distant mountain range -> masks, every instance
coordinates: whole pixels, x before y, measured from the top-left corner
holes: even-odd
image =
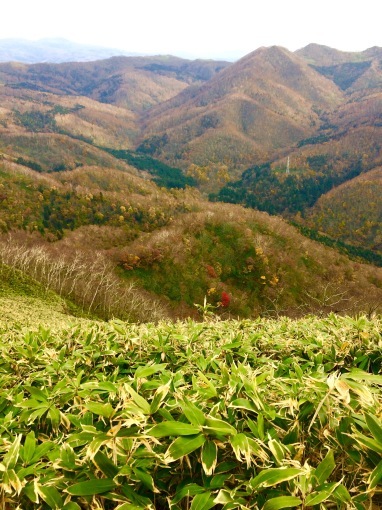
[[[258,49],[234,63],[209,60],[189,60],[171,56],[118,56],[98,61],[30,64],[16,62],[0,63],[0,150],[9,158],[23,159],[45,171],[61,168],[72,169],[84,164],[98,164],[108,168],[122,163],[112,155],[133,160],[128,151],[138,151],[140,157],[157,159],[181,170],[196,181],[199,188],[216,200],[235,202],[292,218],[342,240],[382,253],[382,206],[371,190],[380,184],[380,178],[366,179],[361,176],[373,170],[379,175],[382,159],[382,49],[377,47],[356,53],[343,52],[324,46],[312,44],[294,53],[277,46]],[[370,200],[375,206],[371,221],[367,223]],[[354,201],[342,197],[355,196],[357,191],[366,198]],[[353,227],[343,227],[344,216],[353,221]],[[335,199],[336,206],[331,210],[327,203]],[[346,202],[346,214],[339,208]]]
[[[74,62],[83,62],[110,58],[113,56],[132,56],[137,54],[118,49],[77,43],[61,38],[46,38],[35,41],[9,38],[11,39],[0,39],[0,62],[6,62],[15,61],[30,64],[47,62],[51,63]]]

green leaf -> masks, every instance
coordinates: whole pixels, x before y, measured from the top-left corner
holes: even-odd
[[[77,496],[88,496],[100,494],[107,492],[115,488],[117,484],[111,479],[94,479],[81,482],[77,483],[73,485],[66,489],[69,494]]]
[[[208,476],[212,475],[215,469],[217,462],[217,446],[214,441],[207,440],[202,447],[201,456],[202,466],[205,473]]]
[[[31,465],[32,464],[37,462],[45,456],[48,455],[46,454],[55,448],[56,448],[56,444],[50,441],[45,441],[47,442],[42,443],[36,447],[32,458],[30,461]]]
[[[37,388],[33,386],[25,386],[24,389],[30,393],[32,397],[41,402],[48,402],[48,395],[38,388]]]
[[[193,379],[195,389],[204,399],[208,398],[212,398],[217,396],[217,391],[211,380],[206,377],[203,372],[199,371],[198,373],[199,379]]]
[[[85,404],[85,406],[89,411],[97,415],[99,415],[109,419],[113,414],[114,410],[110,403],[102,404],[103,403],[93,402],[89,402]]]
[[[336,501],[339,501],[344,504],[352,502],[352,498],[344,485],[341,484],[337,486],[333,492],[333,496],[334,496]]]
[[[372,489],[376,487],[382,479],[382,459],[372,472],[369,477],[369,489]]]
[[[165,421],[156,425],[147,431],[147,435],[158,438],[169,436],[185,436],[198,434],[200,432],[200,428],[190,424],[174,421]]]
[[[231,402],[228,407],[230,407],[240,409],[244,409],[253,412],[257,412],[258,410],[254,404],[250,401],[246,399],[242,398],[240,398]]]
[[[364,446],[373,451],[375,451],[381,454],[382,454],[382,446],[379,442],[374,439],[364,435],[359,432],[355,432],[352,436],[358,443]]]
[[[2,490],[6,492],[11,492],[16,491],[18,495],[19,494],[21,493],[22,489],[22,484],[20,479],[16,473],[14,469],[9,469],[3,473],[2,486]]]
[[[52,426],[54,430],[57,430],[59,424],[61,419],[61,414],[59,410],[55,406],[51,406],[48,412],[48,417],[51,421]]]
[[[154,364],[152,365],[147,365],[139,367],[136,369],[134,377],[136,379],[141,378],[145,378],[158,372],[163,372],[163,371],[167,365],[168,364]]]
[[[56,488],[52,486],[43,486],[39,484],[37,486],[37,491],[40,496],[52,509],[57,510],[61,510],[63,506],[63,500],[60,494]]]
[[[17,462],[19,454],[20,449],[20,445],[22,437],[22,434],[19,434],[15,439],[8,451],[5,455],[2,462],[6,469],[13,469],[15,466]]]
[[[33,457],[36,447],[36,440],[34,431],[30,431],[27,435],[25,439],[24,445],[20,451],[20,455],[25,464],[28,465]]]
[[[288,468],[281,467],[277,468],[273,468],[265,469],[259,473],[256,477],[251,480],[250,484],[253,489],[264,487],[270,487],[297,477],[298,476],[305,473],[304,469],[296,468]]]
[[[94,463],[106,477],[110,478],[114,478],[118,473],[119,471],[117,467],[103,452],[99,451],[94,455],[93,460]]]
[[[370,414],[365,414],[366,423],[370,432],[374,438],[381,446],[382,448],[382,425],[380,421],[374,416]]]
[[[122,504],[117,506],[115,510],[146,510],[148,506],[144,505],[138,505],[130,503],[124,503]]]
[[[274,457],[277,465],[281,465],[282,464],[285,457],[285,453],[281,444],[278,440],[274,439],[270,439],[268,442],[268,446]]]
[[[192,501],[191,505],[190,510],[208,510],[214,506],[215,504],[212,497],[210,492],[206,492],[199,494],[195,495]]]
[[[167,395],[169,391],[170,387],[170,383],[171,381],[168,382],[168,383],[157,388],[157,390],[156,390],[153,398],[150,405],[150,414],[155,414],[158,410],[161,404]]]
[[[315,485],[320,485],[324,483],[328,478],[333,471],[335,467],[334,454],[330,449],[326,456],[320,464],[316,467],[314,474],[316,478],[318,483]]]
[[[62,510],[81,510],[81,508],[77,503],[73,502],[70,501],[62,507]]]
[[[176,492],[175,496],[174,497],[171,502],[171,505],[176,505],[182,499],[187,496],[193,496],[205,492],[205,488],[193,483],[184,486]]]
[[[95,391],[100,392],[117,393],[118,389],[117,386],[112,383],[108,381],[91,381],[81,384],[81,388]]]
[[[206,418],[203,412],[192,402],[185,398],[184,398],[180,404],[183,412],[191,424],[195,425],[199,425],[203,426],[206,422]]]
[[[351,379],[357,381],[368,381],[366,382],[382,385],[382,375],[372,374],[356,368],[352,368],[348,373],[345,373],[341,375],[341,379]]]
[[[224,487],[226,481],[230,478],[231,474],[217,474],[219,475],[214,475],[209,483],[208,488],[211,489],[220,489]]]
[[[203,445],[206,439],[203,434],[201,434],[194,436],[178,437],[169,447],[165,455],[165,462],[170,463],[183,457],[189,454],[199,448]]]
[[[76,468],[76,457],[73,449],[68,443],[64,443],[61,448],[60,453],[61,463],[64,469],[75,470]]]
[[[160,492],[156,488],[154,484],[154,480],[152,476],[143,469],[138,467],[137,467],[133,469],[133,472],[137,479],[147,488],[151,491],[156,493]]]
[[[132,398],[134,403],[138,406],[145,415],[149,415],[150,413],[150,404],[141,396],[129,385],[125,383],[124,387],[128,392]]]
[[[248,437],[243,433],[238,434],[234,435],[230,438],[230,442],[236,457],[239,462],[243,462],[245,460],[249,469],[251,462],[251,449],[249,444]]]
[[[324,484],[321,488],[317,488],[317,491],[312,493],[307,496],[305,502],[305,506],[312,506],[317,505],[327,500],[341,483],[342,482],[332,482],[334,483]]]
[[[265,506],[264,504],[263,510],[278,510],[286,508],[293,508],[298,506],[302,504],[302,502],[300,498],[292,496],[279,496],[281,497],[276,497],[266,501]]]
[[[203,427],[203,430],[210,434],[219,435],[233,435],[237,433],[236,429],[228,423],[220,419],[216,418],[207,418]]]

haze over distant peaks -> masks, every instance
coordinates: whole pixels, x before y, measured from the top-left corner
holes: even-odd
[[[20,39],[4,39],[0,40],[0,62],[4,62],[15,61],[29,64],[46,62],[51,63],[76,62],[82,62],[91,61],[109,58],[113,56],[135,56],[139,54],[118,49],[77,43],[61,38],[46,38],[35,41]]]

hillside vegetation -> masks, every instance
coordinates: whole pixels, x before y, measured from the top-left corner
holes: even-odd
[[[154,317],[177,317],[196,316],[195,304],[202,304],[205,298],[223,316],[253,317],[260,314],[300,316],[310,312],[323,314],[333,311],[344,313],[369,312],[378,308],[382,300],[382,269],[353,262],[337,252],[305,238],[281,219],[233,205],[208,203],[193,189],[159,189],[155,184],[128,171],[95,167],[80,167],[75,170],[46,174],[14,164],[4,163],[0,175],[0,227],[3,233],[0,242],[0,256],[4,263],[11,264],[38,279],[46,286],[72,299],[84,309],[89,309],[103,318],[115,316],[138,319]],[[138,303],[145,303],[137,315],[138,306],[123,308],[131,286],[136,287]],[[103,296],[94,291],[105,287],[107,278],[112,289]],[[115,307],[109,308],[115,292],[120,295]],[[79,280],[78,289],[72,286],[74,280]]]
[[[189,61],[168,56],[123,58],[87,63],[26,65],[18,63],[0,64],[0,164],[0,220],[2,260],[12,264],[78,304],[82,309],[104,318],[119,317],[146,320],[152,307],[153,317],[197,317],[196,306],[205,302],[223,317],[270,315],[300,316],[309,313],[371,313],[381,305],[381,269],[361,264],[366,260],[376,263],[380,260],[380,206],[376,179],[367,178],[381,165],[381,92],[377,80],[367,82],[370,68],[378,74],[378,49],[353,56],[315,46],[294,54],[280,47],[261,48],[232,64],[210,61]],[[282,220],[237,206],[207,203],[205,196],[208,192],[216,200],[234,202],[283,216],[299,225],[302,233],[342,250],[341,254],[308,240]],[[129,308],[122,297],[115,308],[111,307],[112,293],[99,294],[104,278],[125,297],[133,286],[139,307]],[[343,87],[350,71],[345,63],[370,62],[368,69],[359,68],[351,86]],[[320,68],[340,64],[333,75]],[[90,261],[97,261],[95,275],[89,276]],[[76,260],[79,273],[71,272]],[[357,259],[350,262],[345,254]]]
[[[382,194],[382,168],[380,167],[334,189],[321,197],[312,209],[307,212],[306,223],[310,225],[317,230],[323,230],[333,237],[345,241],[349,241],[358,246],[369,246],[376,251],[382,253],[382,219],[380,207],[380,198]],[[348,214],[351,209],[351,215]]]

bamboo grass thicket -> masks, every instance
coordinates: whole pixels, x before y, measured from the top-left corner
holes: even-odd
[[[325,319],[309,317],[296,321],[284,318],[278,320],[185,322],[133,325],[121,321],[78,323],[64,329],[60,327],[26,329],[16,325],[1,326],[0,387],[0,495],[3,508],[42,509],[202,509],[353,508],[358,510],[381,507],[382,452],[382,319],[353,318],[331,315]]]

